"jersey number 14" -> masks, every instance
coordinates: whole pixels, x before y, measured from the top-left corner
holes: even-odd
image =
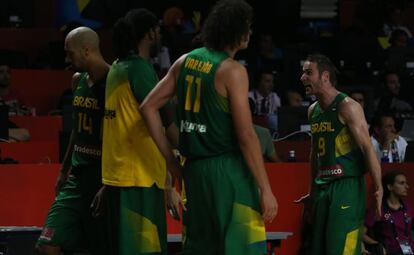
[[[79,112],[78,126],[78,133],[82,133],[80,132],[84,131],[88,132],[91,136],[92,135],[93,129],[92,122],[92,118],[90,117],[85,113]]]

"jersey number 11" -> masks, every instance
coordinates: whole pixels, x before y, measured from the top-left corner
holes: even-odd
[[[186,75],[185,79],[187,84],[187,90],[185,104],[185,110],[187,111],[191,111],[191,110],[196,113],[200,111],[200,107],[201,87],[201,78],[199,77],[195,77],[192,75]],[[192,104],[192,96],[193,86],[194,82],[196,85],[196,94],[194,104]]]

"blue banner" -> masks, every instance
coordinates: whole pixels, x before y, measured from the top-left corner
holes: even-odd
[[[94,20],[85,18],[82,16],[82,12],[88,5],[92,1],[88,0],[58,0],[58,5],[57,12],[58,10],[57,20],[57,27],[61,27],[70,23],[79,23],[85,26],[92,28],[98,28],[102,26],[101,22]]]

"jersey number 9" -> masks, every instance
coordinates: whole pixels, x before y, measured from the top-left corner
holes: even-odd
[[[319,155],[322,156],[324,156],[326,152],[325,145],[325,139],[322,137],[321,136],[318,140]]]

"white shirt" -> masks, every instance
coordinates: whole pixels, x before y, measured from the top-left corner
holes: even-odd
[[[264,97],[256,90],[251,90],[253,91],[249,91],[248,97],[252,99],[254,101],[255,105],[255,114],[258,115],[265,115],[274,114],[277,112],[277,108],[281,106],[281,102],[280,98],[275,92],[271,92],[270,94],[265,97]],[[263,100],[265,100],[264,103],[265,109],[263,109]]]
[[[384,34],[388,37],[390,37],[393,31],[396,30],[401,30],[405,32],[407,34],[408,38],[412,38],[412,35],[410,30],[405,26],[398,25],[398,26],[388,24],[384,24],[383,28]]]
[[[169,52],[168,48],[164,46],[162,46],[158,52],[156,56],[151,59],[151,63],[154,64],[158,64],[161,70],[168,70],[171,66],[171,64]]]
[[[388,148],[388,162],[392,163],[393,161],[393,149],[392,147],[394,146],[395,150],[398,154],[399,159],[398,163],[403,162],[404,162],[405,156],[406,148],[408,144],[406,140],[402,137],[398,136],[393,142],[392,146],[390,146],[391,148]],[[375,137],[371,136],[371,141],[375,150],[378,160],[381,161],[382,155],[383,154],[379,143]]]

